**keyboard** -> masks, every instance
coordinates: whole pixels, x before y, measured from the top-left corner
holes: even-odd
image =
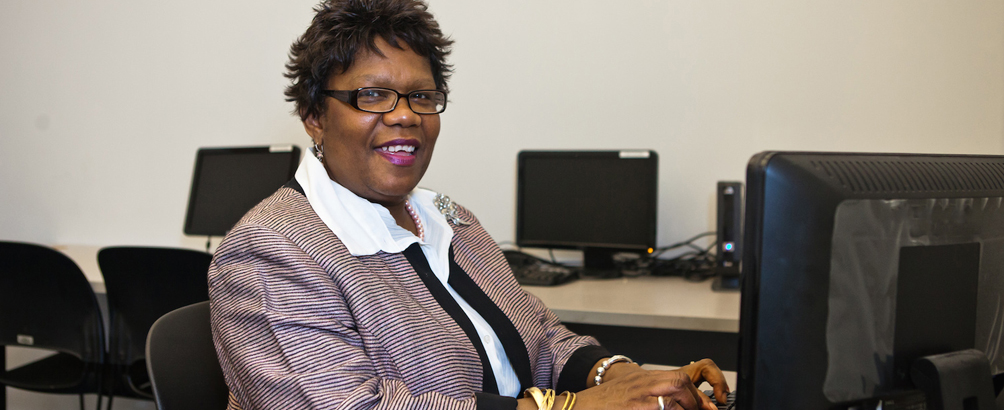
[[[578,270],[561,265],[552,263],[525,253],[514,250],[504,250],[503,254],[507,260],[517,280],[521,285],[540,286],[552,286],[559,285],[574,280],[578,278]]]
[[[723,404],[717,402],[712,390],[704,390],[703,393],[709,397],[719,410],[735,410],[735,405],[736,391],[734,390],[730,391],[727,396],[727,402]]]

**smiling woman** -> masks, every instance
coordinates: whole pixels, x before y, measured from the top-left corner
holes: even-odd
[[[645,371],[625,357],[611,355],[592,338],[571,333],[540,300],[520,288],[499,248],[471,213],[442,194],[416,188],[431,162],[447,101],[450,67],[445,61],[451,41],[444,37],[424,3],[416,0],[329,0],[318,6],[312,24],[291,49],[287,75],[292,81],[286,92],[315,147],[304,157],[293,180],[246,214],[218,247],[209,274],[214,341],[231,394],[230,409],[295,408],[498,409],[715,408],[694,385],[708,380],[723,401],[728,387],[714,362],[706,359],[676,371]]]
[[[416,187],[429,165],[440,130],[440,116],[438,112],[420,114],[413,109],[410,95],[415,90],[435,90],[436,86],[428,59],[416,54],[407,44],[391,45],[381,37],[376,37],[374,50],[363,49],[349,68],[330,77],[327,88],[332,91],[350,90],[350,102],[332,101],[320,115],[309,114],[303,121],[306,131],[312,138],[331,179],[363,198],[385,206],[398,223],[413,232],[417,232],[414,223],[404,208],[405,197]],[[383,112],[368,112],[356,107],[361,99],[363,106],[376,108],[383,100]],[[387,97],[385,92],[369,87],[381,87],[395,93],[393,98]],[[408,97],[408,104],[399,104],[400,96]]]

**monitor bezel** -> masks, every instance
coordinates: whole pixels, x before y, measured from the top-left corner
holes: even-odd
[[[286,179],[292,179],[298,166],[301,156],[301,149],[294,145],[273,145],[269,146],[227,147],[202,147],[197,151],[192,180],[190,187],[183,231],[186,235],[199,236],[221,236],[226,233],[206,230],[200,227],[192,226],[193,222],[195,207],[197,203],[196,195],[206,158],[214,156],[258,154],[266,154],[289,157]]]
[[[619,251],[644,253],[656,247],[656,239],[658,227],[658,154],[653,150],[524,150],[519,152],[517,160],[516,242],[518,247],[528,247],[583,250],[598,249],[610,251]],[[570,158],[594,159],[598,158],[617,159],[636,161],[645,161],[651,165],[652,181],[650,188],[653,199],[648,206],[648,211],[651,216],[645,243],[641,245],[577,241],[565,242],[530,239],[524,237],[524,227],[525,208],[527,199],[523,189],[525,177],[525,161],[529,159],[567,159]]]
[[[784,242],[784,250],[792,258],[785,263],[798,264],[813,264],[811,253],[816,252],[816,267],[822,267],[828,277],[834,217],[834,213],[841,202],[851,199],[920,199],[935,198],[1004,197],[1004,179],[986,178],[969,173],[953,181],[912,181],[919,185],[933,185],[942,187],[938,189],[895,190],[889,185],[869,183],[876,175],[848,173],[854,184],[860,184],[856,190],[821,170],[805,166],[805,162],[823,159],[840,159],[862,162],[896,162],[901,161],[934,163],[941,171],[966,174],[948,163],[979,162],[993,163],[997,172],[1004,168],[1004,157],[988,155],[914,154],[886,153],[813,152],[788,152],[770,151],[756,154],[750,159],[747,170],[746,213],[744,232],[744,243],[738,365],[737,409],[753,409],[754,393],[761,391],[757,387],[757,348],[763,341],[758,332],[760,326],[762,278],[761,263],[764,258],[764,238],[769,236],[774,242]],[[785,217],[797,221],[802,225],[787,232],[776,223],[765,223],[764,219],[767,202],[773,207],[777,207],[777,196],[783,193],[799,196],[806,200],[786,210]],[[798,384],[814,385],[813,381],[801,373],[790,379],[785,389],[789,391],[806,391],[806,387]],[[817,236],[815,241],[793,240],[795,229],[812,232]],[[962,185],[973,185],[974,178],[989,189],[966,189]],[[806,219],[820,218],[814,222],[806,222]],[[788,352],[794,356],[799,356],[801,352]],[[784,364],[770,370],[784,369]],[[793,284],[794,291],[798,293],[797,284]]]

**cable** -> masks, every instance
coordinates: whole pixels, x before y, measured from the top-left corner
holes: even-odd
[[[693,243],[700,239],[718,235],[713,231],[707,231],[696,235],[683,241],[655,249],[651,254],[642,256],[630,256],[630,252],[621,256],[615,256],[614,264],[617,270],[626,276],[637,276],[649,274],[655,276],[680,276],[691,281],[703,281],[715,275],[715,250],[717,246],[717,239],[706,246],[701,246]],[[547,248],[550,260],[534,257],[539,260],[560,266],[568,266],[557,261],[552,248]],[[669,251],[680,248],[688,248],[686,251],[669,259],[658,258]],[[511,241],[499,242],[500,247],[507,245],[515,245]],[[522,252],[521,248],[517,245],[516,250]]]
[[[686,246],[694,248],[696,250],[701,251],[705,250],[702,248],[698,248],[692,243],[695,241],[704,237],[711,236],[715,236],[718,234],[713,231],[709,231],[696,235],[691,238],[684,241],[673,244],[668,246],[658,248],[649,256],[652,258],[657,258],[661,255],[667,251],[681,247]]]
[[[649,256],[651,260],[650,273],[655,276],[680,276],[691,281],[703,281],[715,275],[715,254],[711,251],[717,248],[717,240],[704,247],[698,246],[692,242],[705,237],[716,235],[716,232],[704,232],[684,241],[664,247],[658,249]],[[691,249],[671,259],[659,259],[658,257],[670,250],[682,247]]]

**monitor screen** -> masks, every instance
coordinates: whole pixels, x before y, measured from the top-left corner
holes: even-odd
[[[517,211],[516,241],[519,246],[592,250],[644,252],[656,246],[656,231],[658,158],[654,151],[636,151],[521,151],[518,158]]]
[[[300,157],[300,149],[295,146],[287,146],[227,148],[200,148],[197,155],[184,229],[184,233],[191,235],[224,236],[243,215],[255,205],[273,193],[293,177]]]
[[[902,394],[916,388],[910,378],[910,366],[919,357],[974,348],[985,353],[994,374],[1004,371],[1004,318],[1004,200],[1004,157],[879,154],[765,152],[752,157],[748,168],[737,403],[739,409],[843,408],[878,397]]]

